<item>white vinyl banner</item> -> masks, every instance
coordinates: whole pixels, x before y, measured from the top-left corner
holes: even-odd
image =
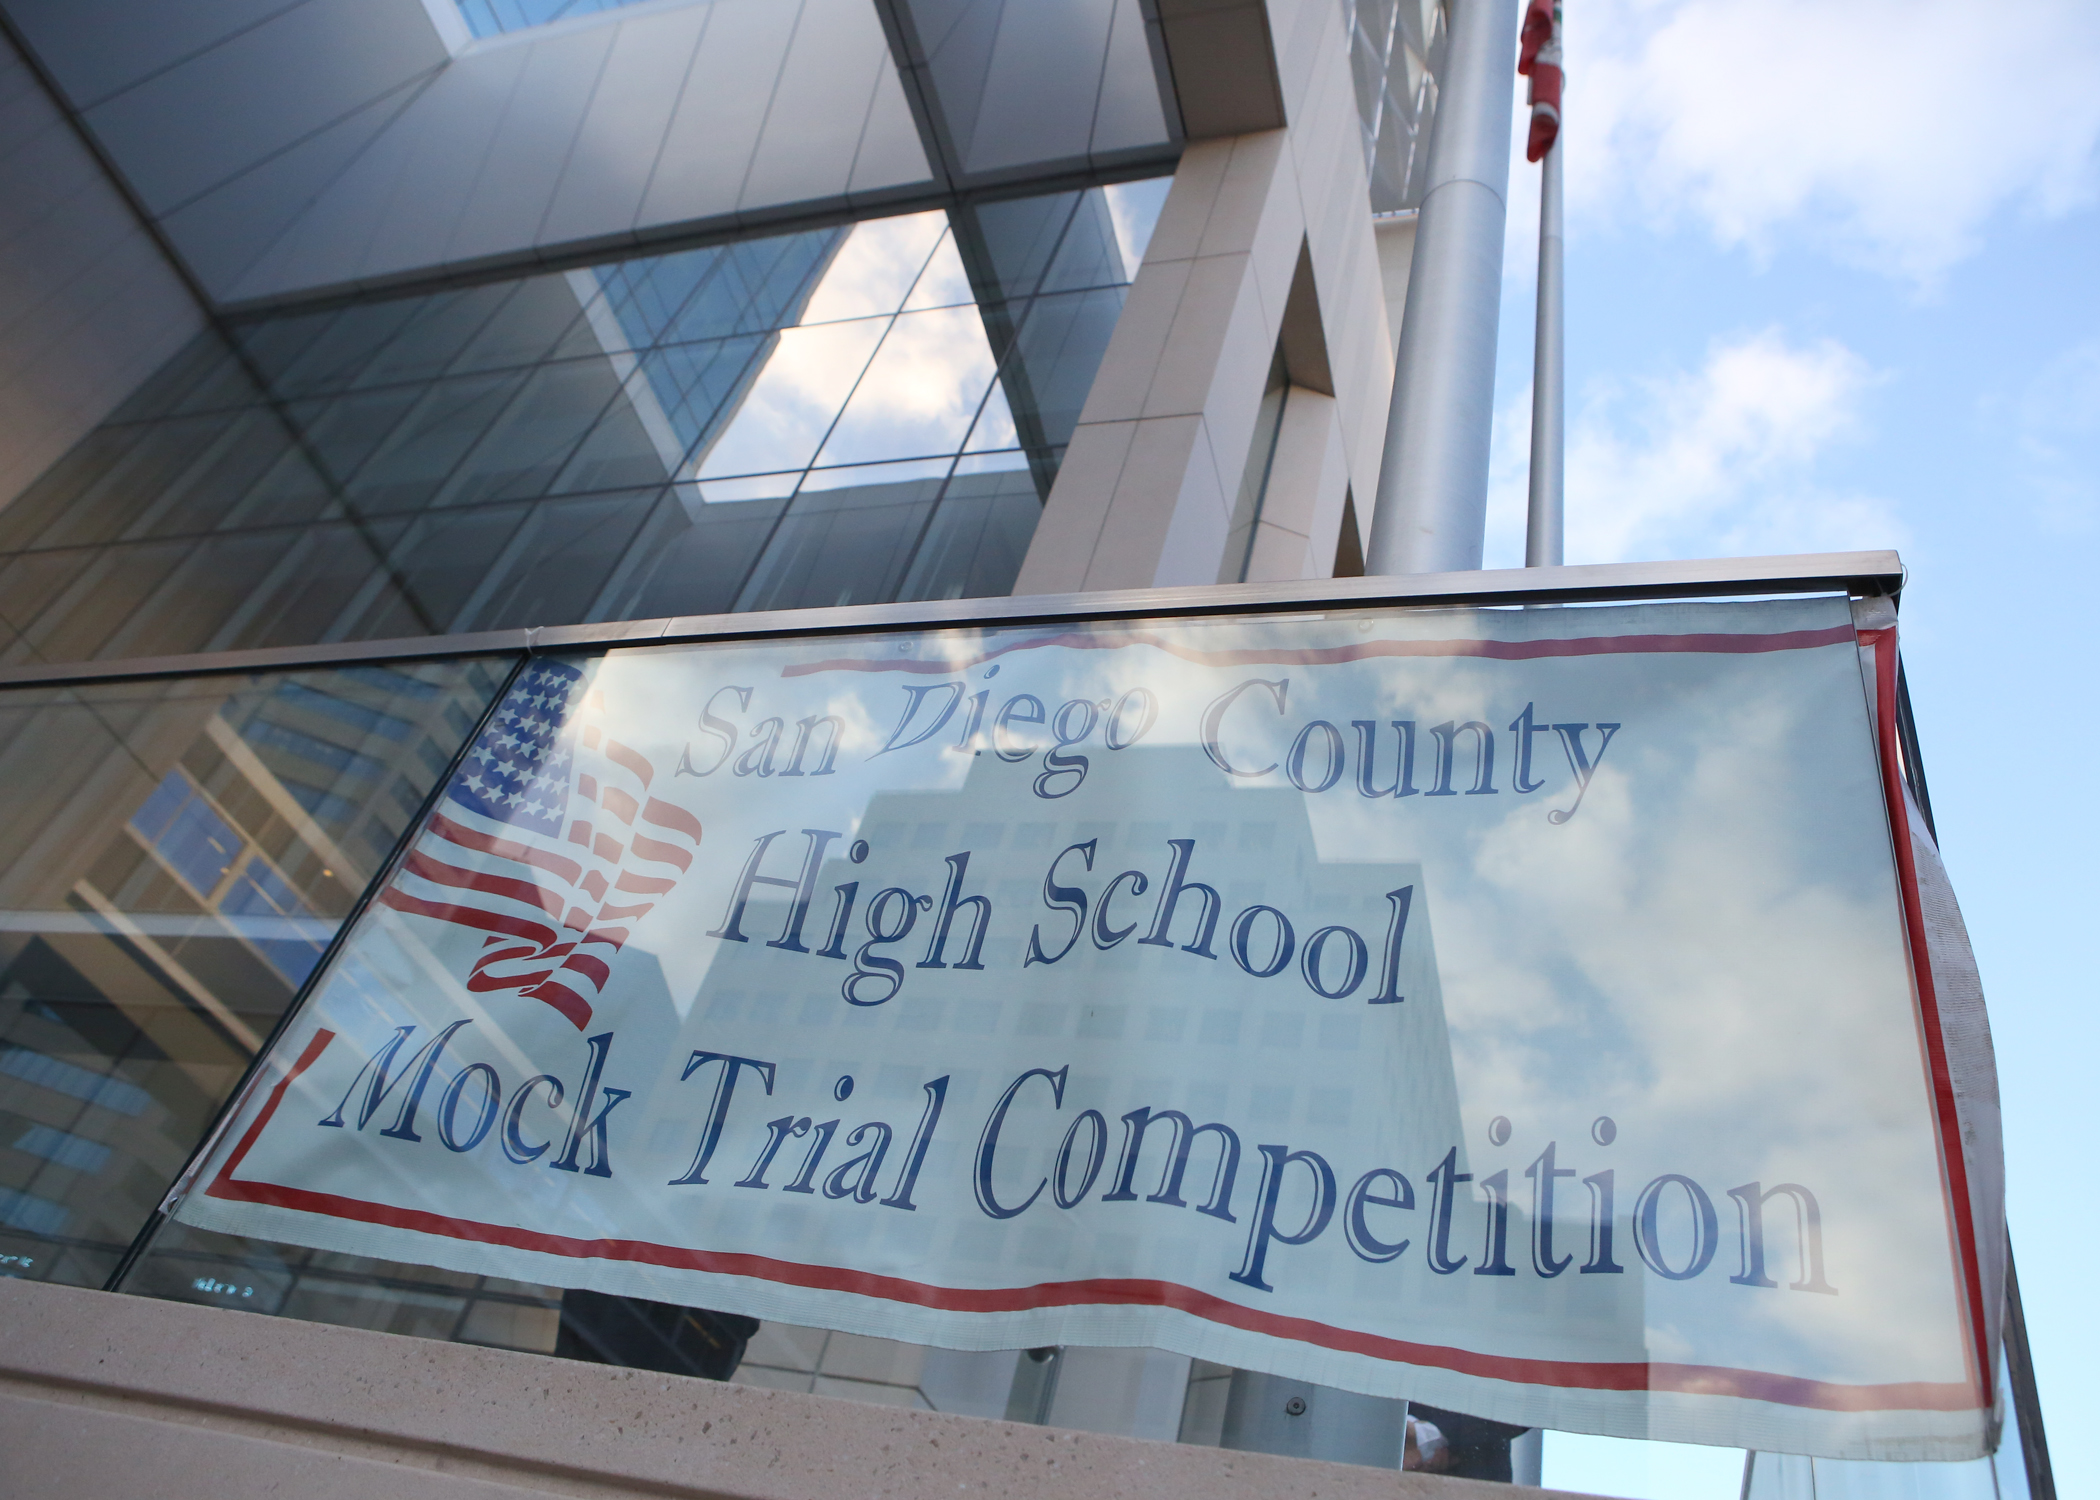
[[[1987,1443],[1997,1215],[1965,1158],[1894,769],[1893,642],[1829,598],[1731,604],[1359,611],[658,646],[530,662],[192,1178],[177,1219],[215,1231],[960,1348],[1144,1346],[1530,1425],[1841,1457],[1968,1458]]]

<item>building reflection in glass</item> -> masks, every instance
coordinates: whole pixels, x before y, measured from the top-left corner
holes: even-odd
[[[1167,178],[818,229],[318,312],[256,316],[197,339],[0,516],[0,660],[58,662],[788,607],[1001,594],[1009,591],[1163,200]]]
[[[10,1275],[102,1286],[500,683],[505,664],[420,664],[0,694],[0,769],[10,790],[3,812],[13,856],[0,870],[0,1265]]]

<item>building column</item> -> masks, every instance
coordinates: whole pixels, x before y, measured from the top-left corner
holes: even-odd
[[[1333,0],[1269,0],[1267,12],[1288,123],[1283,128],[1195,142],[1188,146],[1013,591],[1022,595],[1216,582],[1271,360],[1290,320],[1302,256],[1308,270],[1324,375],[1313,387],[1330,397],[1347,490],[1367,498],[1373,491],[1391,376],[1391,349],[1345,38]],[[1297,576],[1325,576],[1332,563],[1331,532],[1326,557],[1311,547]]]

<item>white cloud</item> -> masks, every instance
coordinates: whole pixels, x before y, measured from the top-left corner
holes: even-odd
[[[1990,219],[2006,211],[2054,217],[2093,201],[2100,132],[2100,36],[2089,7],[2066,0],[2025,0],[1992,8],[1949,0],[1589,0],[1569,8],[1569,200],[1577,222],[1631,220],[1652,228],[1692,222],[1722,244],[1764,255],[1790,240],[1926,286],[1977,247]]]
[[[1817,461],[1861,429],[1860,400],[1878,377],[1858,355],[1834,340],[1792,345],[1775,329],[1715,344],[1699,370],[1644,380],[1595,382],[1572,411],[1567,443],[1567,561],[1574,563],[1835,550],[1896,545],[1903,536],[1892,505],[1877,497],[1834,490],[1815,481]],[[1504,407],[1498,418],[1490,510],[1490,561],[1511,566],[1521,560],[1529,436],[1529,390]]]

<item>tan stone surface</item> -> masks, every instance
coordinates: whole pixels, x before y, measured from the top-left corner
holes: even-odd
[[[236,1500],[273,1495],[312,1500],[493,1500],[514,1496],[618,1494],[776,1500],[877,1500],[993,1494],[1025,1500],[1282,1500],[1467,1500],[1537,1500],[1550,1492],[1042,1428],[591,1366],[542,1357],[0,1279],[0,1500]]]

